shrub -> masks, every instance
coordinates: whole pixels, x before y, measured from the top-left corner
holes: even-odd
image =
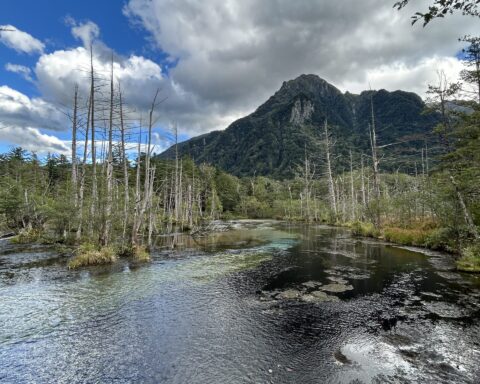
[[[94,245],[90,244],[83,244],[77,249],[76,254],[68,263],[68,269],[76,269],[80,267],[86,266],[101,265],[110,264],[116,261],[117,257],[112,247],[104,247],[97,249]]]
[[[460,258],[457,262],[457,269],[461,271],[472,272],[480,272],[480,242],[466,247],[462,249]]]
[[[137,246],[133,248],[133,258],[137,261],[142,262],[146,262],[150,261],[150,255],[146,249],[144,248],[146,247]]]
[[[146,262],[150,261],[150,256],[148,252],[145,247],[139,246],[128,246],[121,248],[117,253],[119,257],[130,257],[137,261],[142,262]]]
[[[354,222],[349,225],[351,229],[353,234],[357,236],[373,237],[377,237],[379,236],[379,232],[372,223],[368,223],[357,221],[355,222]]]
[[[12,239],[12,242],[19,244],[24,244],[38,242],[42,238],[43,232],[42,230],[38,229],[26,229],[22,231],[17,235],[17,236]]]
[[[452,233],[452,229],[445,227],[435,229],[430,232],[425,240],[425,246],[431,249],[452,252],[456,249],[455,239],[457,238],[456,234]]]

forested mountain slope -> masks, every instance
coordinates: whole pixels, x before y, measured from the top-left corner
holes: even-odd
[[[344,93],[316,75],[302,75],[297,78],[283,83],[280,89],[253,113],[232,123],[226,130],[213,132],[193,138],[178,145],[178,151],[181,156],[188,155],[198,163],[205,162],[215,165],[234,175],[243,176],[256,174],[281,178],[288,178],[293,176],[298,165],[305,156],[305,152],[310,156],[319,160],[323,159],[323,127],[326,119],[337,144],[334,148],[336,156],[335,167],[339,171],[348,167],[350,148],[357,157],[362,153],[370,154],[369,129],[373,107],[378,137],[379,145],[397,143],[384,149],[382,166],[387,170],[412,168],[419,155],[419,150],[424,144],[438,120],[436,115],[423,113],[424,103],[420,97],[413,93],[401,91],[389,92],[385,90],[363,92],[359,95]],[[161,158],[173,158],[176,150],[172,147],[160,155]]]

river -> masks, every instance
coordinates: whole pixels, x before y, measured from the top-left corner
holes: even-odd
[[[449,255],[394,245],[370,239],[352,237],[347,230],[318,225],[291,224],[273,221],[234,221],[218,225],[219,232],[195,239],[182,234],[160,237],[150,263],[141,265],[125,259],[109,267],[92,267],[70,272],[66,267],[67,259],[51,247],[15,245],[6,240],[0,241],[0,383],[7,383],[401,383],[480,383],[480,280],[478,276],[455,272],[453,261]]]

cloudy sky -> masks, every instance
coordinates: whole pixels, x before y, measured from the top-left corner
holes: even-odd
[[[2,0],[0,4],[0,25],[9,30],[0,32],[0,153],[17,144],[43,155],[48,152],[69,153],[70,123],[66,115],[72,103],[74,84],[78,82],[81,96],[86,99],[88,85],[89,45],[94,44],[94,63],[98,76],[108,77],[111,57],[113,53],[115,78],[120,84],[132,118],[144,117],[157,88],[163,101],[158,107],[155,140],[158,150],[169,146],[163,135],[176,122],[182,139],[217,129],[223,129],[234,120],[251,112],[279,88],[283,82],[304,73],[315,73],[344,91],[359,92],[367,88],[392,90],[401,89],[416,92],[423,96],[428,83],[435,82],[437,70],[442,70],[454,81],[462,65],[458,58],[462,47],[457,37],[478,32],[478,19],[456,16],[433,22],[426,29],[419,25],[411,26],[410,15],[425,8],[429,1],[418,0],[400,12],[393,9],[394,0],[298,0],[213,0],[203,1],[181,0],[114,0],[110,1]]]

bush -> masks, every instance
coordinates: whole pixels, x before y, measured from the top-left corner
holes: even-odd
[[[19,244],[23,244],[34,243],[40,241],[42,237],[43,233],[43,231],[39,229],[25,229],[27,230],[22,230],[17,236],[12,239],[12,242]]]
[[[146,262],[150,261],[150,256],[148,252],[145,247],[139,246],[128,246],[121,248],[117,253],[119,257],[130,257],[137,261],[142,262]]]
[[[136,261],[143,262],[149,262],[150,260],[150,255],[146,249],[144,248],[146,247],[137,246],[133,248],[133,257]]]
[[[354,222],[349,225],[351,229],[353,234],[357,236],[372,237],[377,237],[379,236],[379,232],[372,223],[368,223],[357,221],[355,222]]]
[[[91,244],[83,244],[77,249],[76,254],[68,263],[68,269],[76,269],[80,267],[86,266],[101,265],[110,264],[116,261],[117,259],[115,252],[112,247],[103,247],[99,249]]]
[[[461,271],[472,272],[480,272],[480,242],[466,247],[462,249],[461,254],[462,255],[458,261],[457,259],[457,269]]]
[[[451,228],[443,227],[442,228],[438,228],[431,231],[427,237],[425,241],[425,246],[431,249],[445,251],[449,252],[453,252],[456,248],[455,240],[457,236],[453,233]]]

